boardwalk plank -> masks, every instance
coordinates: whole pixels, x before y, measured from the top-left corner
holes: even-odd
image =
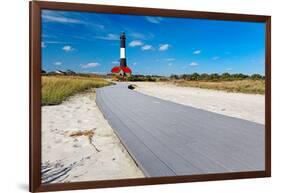
[[[224,166],[228,166],[229,170],[239,171],[245,169],[252,170],[256,169],[255,168],[256,159],[262,159],[263,153],[263,146],[261,147],[256,143],[261,143],[263,140],[263,136],[259,135],[255,138],[246,135],[246,140],[241,143],[241,139],[243,139],[245,135],[243,132],[236,133],[230,132],[236,128],[232,128],[227,132],[223,132],[224,136],[223,138],[217,130],[213,130],[207,129],[210,127],[209,124],[205,125],[200,125],[200,120],[190,121],[170,123],[174,121],[167,119],[162,119],[161,113],[157,115],[160,111],[159,109],[152,112],[150,116],[144,116],[138,121],[142,121],[141,125],[147,125],[144,127],[151,127],[145,123],[157,122],[157,124],[152,127],[157,131],[160,130],[164,133],[168,131],[171,133],[171,139],[176,138],[178,143],[181,138],[187,136],[184,134],[188,134],[189,141],[187,141],[187,145],[191,143],[193,148],[197,148],[204,144],[201,148],[206,149],[205,155],[210,155],[209,157],[211,160],[214,154],[216,158],[220,157],[223,158],[225,154],[229,153],[230,151],[234,153],[224,159]],[[257,151],[250,152],[243,150],[249,146],[253,148],[256,147],[260,147]],[[135,114],[130,117],[137,117],[146,113],[142,112],[139,114]],[[134,107],[134,111],[130,111],[130,109],[127,109],[127,112],[134,113],[138,108]],[[190,140],[191,135],[198,140]],[[176,117],[180,118],[179,117],[184,115],[178,115],[172,114]],[[263,162],[257,162],[262,167]],[[260,131],[264,131],[263,127],[260,127]],[[123,110],[126,106],[130,106],[130,104],[122,107]],[[199,125],[195,126],[194,123],[199,123]],[[181,124],[182,123],[188,123],[187,125]],[[157,108],[153,107],[151,108],[154,110]],[[183,142],[182,140],[180,146],[182,146]],[[251,141],[250,138],[256,139]],[[210,128],[218,128],[214,126]],[[195,142],[199,140],[199,143]],[[241,162],[238,165],[237,162]],[[204,140],[207,138],[209,140]],[[157,121],[157,117],[159,118]],[[179,130],[182,129],[183,131]],[[240,153],[237,155],[235,154]]]
[[[127,89],[127,85],[122,83],[116,85],[97,89],[97,103],[104,115],[125,145],[129,152],[140,166],[147,176],[186,175],[197,174],[247,171],[264,170],[264,125],[244,120],[218,114],[174,103],[149,96]]]
[[[103,101],[101,90],[97,90],[97,103],[99,107],[104,113],[105,118],[107,119],[109,123],[117,132],[116,132],[118,136],[121,140],[124,145],[132,156],[143,171],[144,172],[146,176],[151,176],[155,177],[160,176],[172,176],[177,175],[166,165],[152,152],[151,152],[149,148],[144,145],[142,141],[140,141],[138,137],[133,134],[118,118],[118,117],[114,115]]]

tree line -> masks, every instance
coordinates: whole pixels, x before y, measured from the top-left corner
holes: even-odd
[[[265,76],[259,74],[245,75],[247,74],[238,73],[232,74],[228,73],[224,73],[220,74],[216,73],[209,74],[205,73],[200,74],[198,73],[194,73],[190,74],[186,74],[178,75],[173,74],[169,77],[172,79],[177,79],[175,80],[181,79],[188,80],[192,80],[197,81],[195,80],[208,81],[217,81],[221,80],[225,81],[240,80],[248,79],[255,80],[264,80],[265,78]]]

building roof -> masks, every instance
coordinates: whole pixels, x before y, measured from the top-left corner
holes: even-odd
[[[116,66],[112,68],[111,72],[114,73],[119,73],[121,70],[125,73],[132,73],[131,69],[128,67],[124,67]]]

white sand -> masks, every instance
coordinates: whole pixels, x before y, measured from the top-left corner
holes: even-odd
[[[42,160],[43,182],[48,183],[68,182],[87,181],[132,178],[139,178],[144,176],[126,150],[122,145],[112,129],[98,108],[95,102],[95,94],[92,92],[76,95],[60,105],[52,106],[46,106],[42,107]],[[90,142],[89,137],[85,136],[71,137],[70,134],[77,131],[85,131],[90,130],[94,131],[94,135],[92,138],[92,145]],[[100,152],[95,151],[94,144]]]
[[[131,82],[129,83],[137,85],[136,91],[152,96],[171,101],[177,103],[194,107],[234,117],[240,118],[251,121],[259,123],[264,124],[265,114],[265,99],[264,95],[254,94],[232,93],[207,89],[194,88],[190,87],[181,87],[173,85],[168,83],[140,82]]]

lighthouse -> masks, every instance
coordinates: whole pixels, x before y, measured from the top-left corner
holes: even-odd
[[[130,68],[127,66],[126,55],[126,39],[125,32],[122,32],[120,36],[120,65],[118,66],[113,67],[111,70],[112,73],[117,75],[125,77],[126,76],[130,76],[132,72]]]
[[[125,46],[126,48],[126,42],[125,44],[126,40],[125,33],[123,33],[125,32],[121,33],[120,38],[120,65],[121,67],[125,67],[127,66],[126,61],[126,50]]]

